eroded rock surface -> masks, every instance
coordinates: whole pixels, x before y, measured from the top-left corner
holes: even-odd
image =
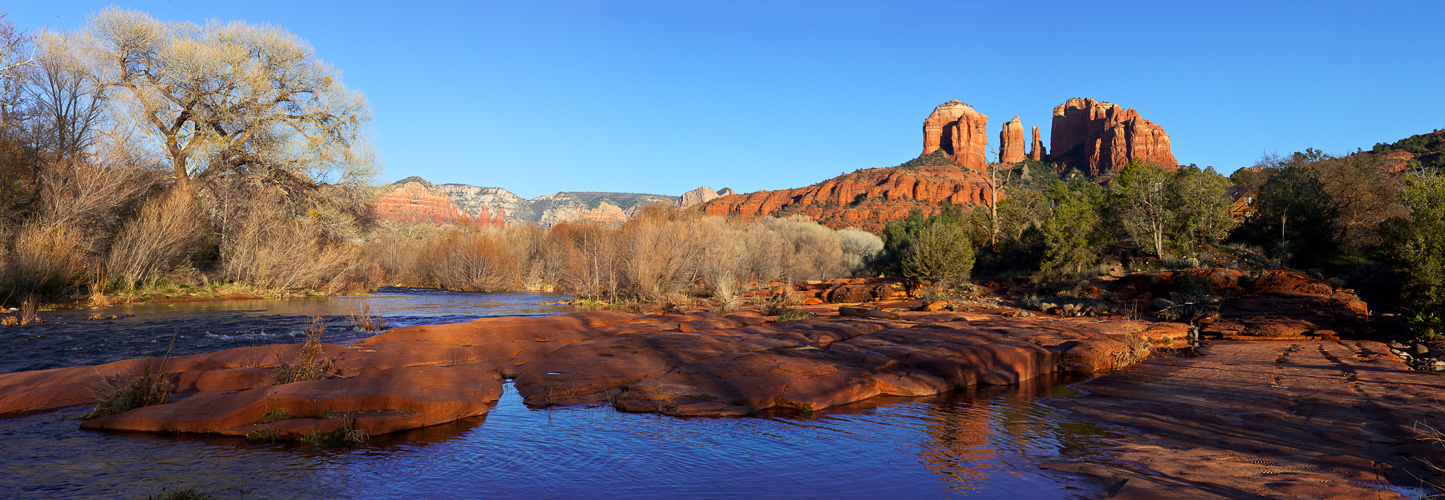
[[[1017,163],[1026,160],[1022,123],[1017,115],[1011,121],[1004,123],[1000,133],[999,157],[998,162],[1008,164]]]
[[[1439,375],[1411,371],[1379,342],[1358,341],[1216,342],[1196,358],[1155,357],[1139,367],[1101,377],[1080,385],[1089,395],[1073,398],[1050,398],[1049,405],[1072,411],[1072,417],[1124,426],[1144,439],[1123,443],[1108,452],[1118,462],[1058,463],[1050,467],[1093,475],[1110,486],[1096,498],[1127,499],[1186,498],[1196,499],[1281,498],[1340,499],[1383,499],[1406,498],[1380,485],[1416,487],[1424,480],[1441,485],[1441,475],[1420,466],[1419,458],[1441,464],[1442,450],[1420,439],[1425,428],[1445,429],[1445,415],[1437,402],[1445,382]]]
[[[500,396],[503,379],[514,379],[517,389],[530,405],[607,404],[624,411],[687,415],[743,415],[772,408],[812,411],[883,395],[913,396],[935,394],[978,384],[1011,384],[1058,372],[1089,373],[1120,368],[1147,356],[1150,341],[1173,342],[1180,335],[1160,334],[1155,323],[1119,319],[1069,318],[941,311],[888,313],[895,321],[838,316],[836,305],[803,306],[818,318],[784,322],[752,312],[637,315],[612,311],[577,313],[563,316],[486,318],[464,323],[396,328],[352,346],[323,346],[334,367],[320,380],[275,385],[274,368],[297,357],[298,345],[252,347],[174,358],[128,360],[102,365],[0,375],[0,415],[88,404],[98,374],[124,380],[137,376],[146,366],[177,385],[173,401],[84,422],[83,427],[111,430],[249,435],[260,433],[283,439],[346,428],[374,435],[443,423],[485,414]]]

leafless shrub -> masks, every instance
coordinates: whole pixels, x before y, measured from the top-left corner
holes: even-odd
[[[293,215],[276,198],[263,198],[249,204],[246,212],[240,214],[220,246],[222,267],[228,279],[266,288],[279,289],[313,288],[334,291],[345,283],[359,253],[354,245],[325,241],[317,224],[310,217]]]
[[[125,225],[112,247],[109,257],[108,270],[117,282],[124,288],[155,285],[165,273],[181,264],[198,236],[199,211],[192,193],[174,190],[144,204],[137,217]]]
[[[429,250],[423,254],[429,264],[427,274],[436,286],[446,289],[485,292],[507,291],[516,289],[520,283],[519,269],[516,255],[504,237],[499,232],[466,230],[450,232],[444,235],[436,242],[429,244]]]
[[[41,219],[33,219],[22,224],[13,239],[8,274],[14,281],[15,287],[23,293],[31,293],[55,291],[72,285],[85,269],[86,251],[80,231],[70,224],[49,222]]]

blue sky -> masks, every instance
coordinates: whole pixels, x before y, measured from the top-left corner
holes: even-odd
[[[1311,147],[1338,154],[1445,127],[1445,2],[1090,2],[776,1],[292,2],[114,2],[166,20],[239,20],[276,24],[311,42],[321,58],[343,70],[346,84],[366,94],[374,112],[374,140],[386,163],[384,182],[416,174],[429,180],[502,187],[527,197],[562,191],[625,191],[675,195],[701,185],[747,191],[804,186],[859,168],[890,166],[915,157],[921,150],[921,122],[936,104],[958,98],[988,115],[992,148],[1002,123],[1019,114],[1025,127],[1040,126],[1046,139],[1052,108],[1070,97],[1089,97],[1133,108],[1168,131],[1180,162],[1213,165],[1224,173],[1253,163],[1265,151],[1285,153]],[[18,28],[74,29],[110,3],[50,0],[1,3]]]

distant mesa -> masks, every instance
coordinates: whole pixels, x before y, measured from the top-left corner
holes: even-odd
[[[434,185],[418,177],[410,177],[382,188],[373,210],[374,217],[408,223],[420,223],[435,224],[456,223],[470,220],[482,227],[502,227],[506,224],[502,211],[499,210],[495,218],[489,215],[485,208],[475,218],[453,203],[452,199]]]
[[[470,220],[481,227],[504,227],[510,223],[534,223],[547,226],[566,221],[589,221],[601,223],[614,223],[628,220],[642,207],[652,203],[677,203],[678,197],[650,194],[598,192],[561,192],[528,200],[502,188],[474,186],[456,183],[436,185],[418,177],[410,177],[382,188],[373,215],[380,218],[406,223],[442,224]]]
[[[678,205],[685,208],[690,207],[713,200],[721,195],[708,186],[702,186],[681,195],[678,200]]]

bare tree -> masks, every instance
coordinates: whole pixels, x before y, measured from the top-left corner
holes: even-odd
[[[342,180],[371,172],[373,160],[361,127],[371,116],[363,96],[341,84],[339,72],[317,58],[312,47],[291,33],[271,26],[212,21],[203,26],[180,22],[162,22],[140,12],[109,8],[92,17],[86,35],[93,39],[101,84],[126,89],[133,105],[130,111],[147,124],[168,160],[179,187],[191,190],[191,182],[205,183],[212,178],[233,173],[306,177],[319,182],[337,174]]]
[[[0,125],[8,124],[13,108],[18,104],[23,85],[22,70],[36,62],[40,57],[29,53],[31,40],[22,32],[16,30],[11,22],[5,18],[7,14],[0,10]]]
[[[39,52],[45,56],[32,64],[27,72],[29,82],[24,88],[42,121],[47,148],[60,158],[73,157],[90,147],[94,136],[104,117],[104,99],[103,87],[86,65],[86,58],[77,50],[79,42],[75,37],[53,32],[42,32],[36,39]]]

